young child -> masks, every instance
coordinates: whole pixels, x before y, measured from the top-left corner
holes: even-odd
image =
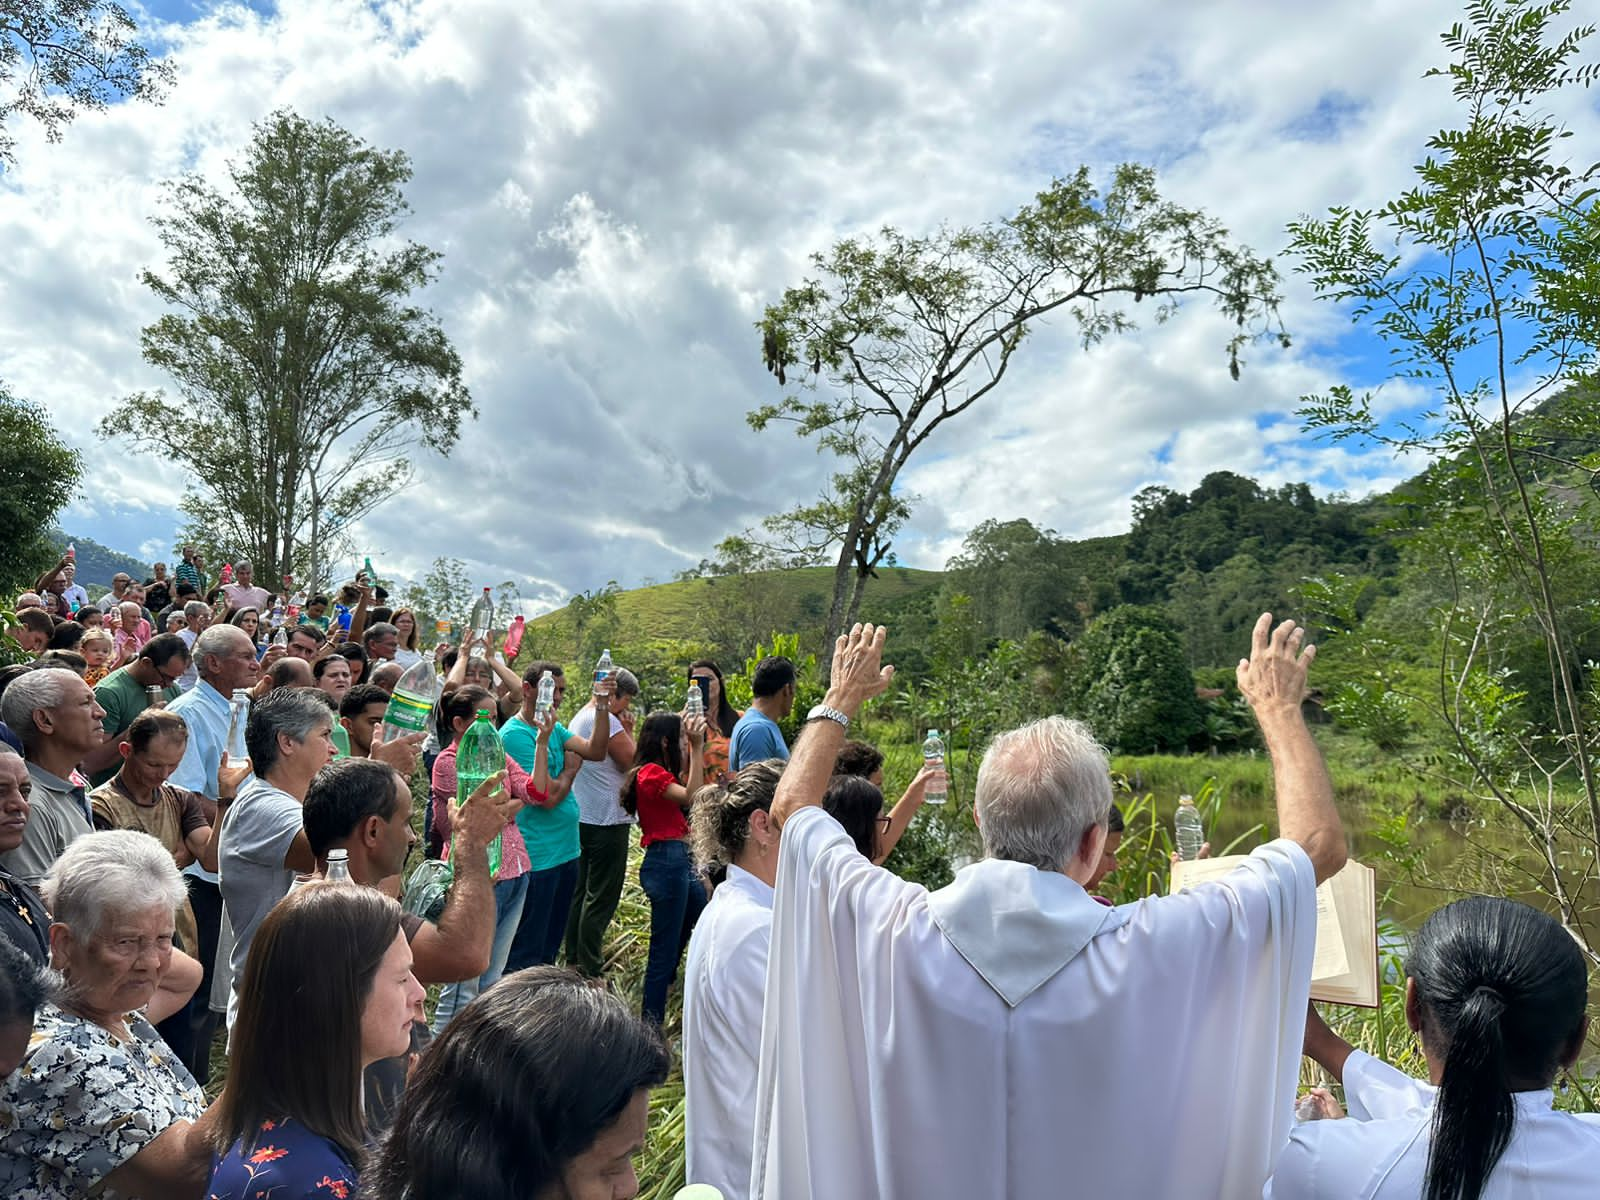
[[[87,663],[84,679],[93,688],[113,670],[111,663],[114,652],[114,643],[112,635],[98,625],[85,630],[77,648]]]

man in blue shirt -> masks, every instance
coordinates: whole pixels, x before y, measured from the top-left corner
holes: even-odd
[[[768,656],[759,663],[752,678],[753,703],[735,725],[730,737],[729,764],[731,770],[737,772],[746,764],[773,758],[788,760],[789,751],[777,722],[787,717],[793,709],[796,690],[796,671],[791,661],[781,656]]]

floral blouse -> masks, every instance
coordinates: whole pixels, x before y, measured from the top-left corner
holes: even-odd
[[[293,1119],[265,1120],[247,1148],[244,1139],[235,1142],[217,1161],[206,1193],[207,1200],[347,1200],[356,1193],[357,1171],[336,1144],[308,1130]]]
[[[99,1183],[177,1121],[196,1121],[206,1105],[202,1090],[141,1013],[125,1016],[132,1039],[119,1038],[98,1024],[65,1012],[48,1001],[39,1011],[23,1065],[0,1085],[0,1195],[10,1200],[70,1200],[94,1192]]]

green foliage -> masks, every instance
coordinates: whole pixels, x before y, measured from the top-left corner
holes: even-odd
[[[110,582],[119,570],[141,580],[151,576],[151,564],[105,546],[88,536],[67,534],[58,530],[52,530],[50,536],[52,546],[63,548],[70,543],[75,548],[76,580],[95,599],[110,589]],[[159,561],[166,561],[170,569],[174,568],[181,559],[181,555],[175,554]],[[59,552],[43,565],[46,570],[59,556]]]
[[[124,6],[104,0],[8,0],[0,6],[0,167],[14,166],[15,138],[6,132],[6,122],[15,114],[38,121],[50,142],[59,142],[66,127],[81,110],[97,111],[128,98],[158,103],[175,76],[171,62],[151,58],[149,50],[136,39],[139,30]]]
[[[1001,383],[1013,356],[1037,321],[1059,310],[1072,315],[1085,347],[1133,328],[1132,306],[1153,298],[1155,320],[1165,320],[1184,296],[1206,296],[1234,322],[1227,348],[1229,369],[1237,376],[1241,350],[1251,339],[1272,333],[1287,343],[1277,323],[1277,275],[1270,262],[1235,244],[1213,219],[1160,198],[1151,168],[1129,164],[1118,167],[1102,193],[1085,168],[1052,184],[1014,214],[998,222],[913,236],[887,226],[874,238],[846,238],[812,259],[812,274],[767,308],[760,324],[764,361],[782,387],[798,367],[799,389],[748,414],[753,429],[784,421],[841,462],[830,495],[776,519],[778,529],[819,555],[839,546],[824,641],[856,619],[865,583],[890,556],[893,538],[914,500],[896,486],[902,470],[935,430],[971,409]]]
[[[1551,26],[1573,8],[1569,0],[1476,0],[1442,39],[1452,61],[1429,74],[1448,81],[1462,113],[1459,125],[1432,136],[1411,188],[1373,210],[1341,208],[1291,224],[1291,252],[1318,292],[1384,338],[1396,375],[1432,393],[1425,411],[1394,414],[1344,383],[1302,399],[1302,418],[1332,438],[1382,444],[1425,456],[1430,466],[1399,495],[1395,523],[1408,522],[1409,596],[1341,636],[1368,674],[1340,691],[1339,707],[1392,741],[1399,735],[1393,646],[1410,662],[1431,661],[1431,680],[1416,679],[1409,716],[1439,730],[1441,748],[1417,764],[1467,787],[1514,820],[1544,864],[1536,884],[1597,963],[1593,905],[1568,883],[1563,858],[1579,845],[1592,863],[1600,857],[1600,785],[1595,766],[1596,731],[1586,664],[1600,646],[1592,533],[1600,415],[1592,400],[1600,324],[1593,283],[1600,258],[1600,163],[1573,161],[1567,133],[1547,111],[1553,95],[1600,78],[1600,64],[1577,61],[1593,25],[1558,33]],[[1576,813],[1567,803],[1569,789],[1581,797]]]
[[[42,408],[12,396],[0,382],[0,528],[5,531],[0,540],[0,595],[10,595],[31,585],[59,559],[62,547],[51,540],[53,516],[71,500],[83,473],[82,455],[63,442]],[[0,13],[0,29],[5,19]]]
[[[1202,729],[1201,714],[1195,695],[1195,686],[1176,627],[1159,609],[1124,604],[1095,619],[1069,650],[1063,694],[1067,714],[1086,721],[1105,745],[1125,753],[1181,749]]]
[[[142,332],[143,357],[176,382],[187,436],[170,437],[172,402],[161,392],[134,394],[100,424],[101,434],[164,455],[184,467],[193,483],[182,504],[196,532],[224,550],[248,553],[264,576],[291,573],[319,587],[318,556],[331,538],[406,486],[418,448],[448,454],[465,419],[475,415],[456,352],[433,315],[415,305],[412,295],[437,279],[439,254],[398,236],[410,167],[404,153],[376,150],[331,121],[316,123],[282,110],[260,123],[225,192],[196,175],[172,183],[157,229],[169,256],[165,274],[147,269],[141,279],[171,310]]]

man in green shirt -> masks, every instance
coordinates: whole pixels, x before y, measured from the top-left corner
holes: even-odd
[[[94,688],[95,698],[105,715],[100,722],[108,738],[85,757],[81,767],[89,773],[92,786],[98,787],[116,774],[122,764],[118,747],[133,720],[151,704],[149,688],[160,688],[160,705],[164,706],[181,694],[176,682],[189,667],[190,650],[178,634],[158,634],[145,644],[135,661],[111,673]]]

